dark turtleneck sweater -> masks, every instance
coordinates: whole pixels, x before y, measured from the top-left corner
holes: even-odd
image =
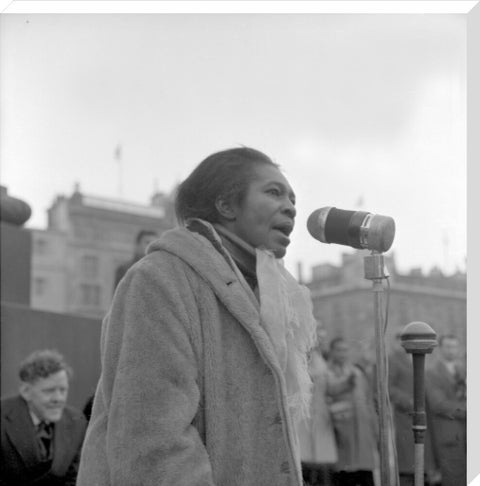
[[[213,224],[214,227],[221,239],[223,246],[229,253],[244,277],[246,281],[254,292],[258,284],[256,273],[256,258],[255,249],[241,239],[223,226],[219,224]],[[190,231],[194,231],[206,237],[210,242],[211,238],[208,234],[205,234],[205,226],[198,224],[193,220],[188,222],[187,226]]]

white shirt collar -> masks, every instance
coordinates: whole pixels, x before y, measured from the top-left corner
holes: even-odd
[[[41,421],[33,411],[29,408],[29,413],[35,427],[37,427],[41,422]]]

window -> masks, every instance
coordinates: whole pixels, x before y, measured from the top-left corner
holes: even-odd
[[[85,306],[92,307],[98,307],[100,304],[100,299],[101,289],[99,285],[89,284],[81,284],[80,288],[81,292],[81,304]]]
[[[43,238],[39,238],[34,240],[34,252],[40,255],[45,255],[47,252],[48,245],[46,240]]]
[[[94,278],[98,276],[99,260],[97,256],[91,255],[84,255],[82,258],[81,267],[83,276],[87,278]]]
[[[45,278],[41,277],[36,277],[34,278],[33,287],[33,292],[35,296],[40,297],[45,295],[47,286],[47,281]]]

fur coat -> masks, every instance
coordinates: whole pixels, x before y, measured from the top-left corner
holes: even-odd
[[[150,246],[147,256],[130,269],[116,291],[110,311],[103,323],[101,344],[102,372],[95,396],[92,414],[83,449],[77,486],[109,485],[224,486],[298,486],[302,484],[298,442],[287,404],[285,380],[271,342],[261,323],[258,301],[210,226],[209,238],[182,228],[170,230]]]

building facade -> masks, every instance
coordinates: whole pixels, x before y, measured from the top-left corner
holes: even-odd
[[[143,229],[156,231],[160,234],[175,225],[171,197],[158,193],[152,196],[149,206],[85,195],[77,187],[70,197],[58,196],[48,211],[48,226],[46,230],[32,229],[31,307],[36,309],[95,317],[102,317],[109,307],[113,293],[115,271],[118,266],[131,258],[137,233]],[[343,336],[356,345],[354,351],[358,355],[372,353],[375,341],[375,330],[372,283],[364,278],[364,258],[369,252],[357,251],[343,254],[341,265],[323,264],[313,267],[311,281],[307,284],[311,291],[315,317],[326,326],[328,338]],[[466,274],[460,273],[447,277],[436,269],[425,275],[416,269],[404,275],[396,271],[394,254],[385,254],[385,264],[389,273],[390,293],[385,284],[384,305],[388,304],[387,343],[392,340],[392,336],[411,321],[424,321],[431,325],[438,335],[450,332],[457,334],[464,345],[466,340]]]
[[[32,229],[32,257],[31,304],[33,308],[58,312],[99,317],[104,315],[110,304],[113,293],[114,277],[116,268],[132,257],[136,235],[141,230],[153,230],[160,234],[174,225],[173,210],[170,198],[160,193],[155,194],[151,199],[150,205],[143,205],[82,194],[78,186],[70,197],[58,196],[48,211],[48,227],[44,230]]]
[[[393,336],[412,321],[422,321],[428,323],[438,335],[452,333],[458,336],[464,348],[466,344],[466,274],[460,273],[449,276],[443,275],[438,269],[434,269],[427,275],[416,269],[407,274],[401,274],[396,270],[394,255],[384,255],[385,265],[389,273],[390,293],[386,280],[384,285],[383,302],[386,312],[388,304],[388,316],[385,339],[387,346],[392,342]],[[319,265],[312,268],[312,279],[308,285],[312,294],[315,317],[323,323],[327,331],[328,340],[341,335],[353,344],[352,350],[358,360],[366,356],[374,357],[375,341],[374,298],[371,281],[364,277],[364,256],[369,255],[369,251],[358,251],[352,254],[343,254],[341,266],[327,264]]]

